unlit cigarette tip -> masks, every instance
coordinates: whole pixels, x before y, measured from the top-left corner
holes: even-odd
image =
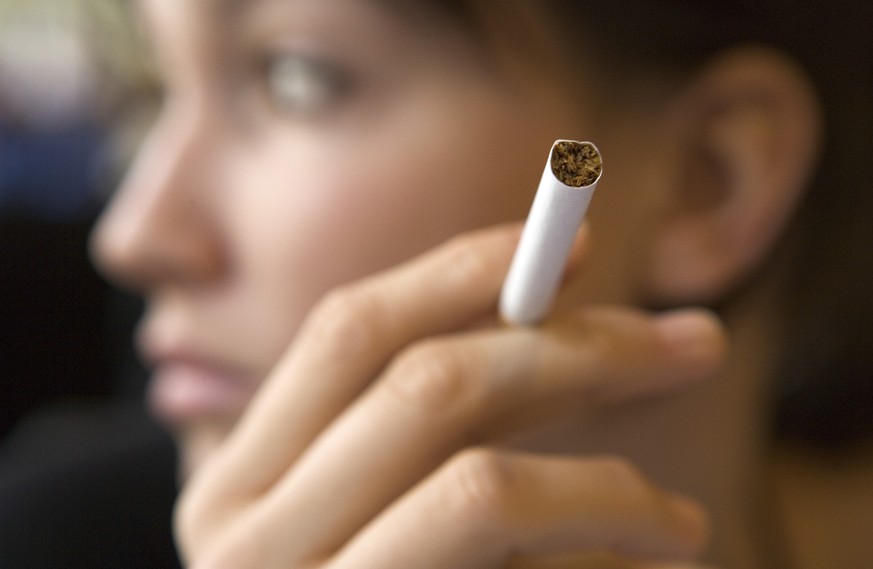
[[[501,316],[509,323],[521,325],[534,325],[546,317],[554,300],[576,234],[585,215],[596,185],[602,174],[602,160],[599,151],[592,143],[558,139],[553,145],[501,294],[500,303]]]

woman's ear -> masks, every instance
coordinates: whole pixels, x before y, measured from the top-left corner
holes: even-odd
[[[693,79],[669,115],[673,167],[665,173],[667,204],[655,230],[645,284],[645,294],[653,303],[666,304],[715,301],[735,287],[755,269],[775,243],[807,185],[815,166],[820,139],[820,112],[814,89],[804,73],[788,58],[765,48],[741,48],[725,53],[714,59]]]

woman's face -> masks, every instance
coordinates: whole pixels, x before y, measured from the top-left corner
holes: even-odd
[[[418,5],[360,0],[142,0],[141,7],[166,94],[162,110],[125,183],[98,228],[94,244],[98,262],[110,276],[146,295],[147,311],[138,334],[139,349],[154,370],[149,393],[154,411],[177,432],[188,465],[195,464],[226,434],[255,389],[289,345],[306,312],[328,289],[400,262],[466,229],[524,217],[550,144],[555,138],[588,134],[566,131],[564,104],[536,73],[488,56],[448,16]]]

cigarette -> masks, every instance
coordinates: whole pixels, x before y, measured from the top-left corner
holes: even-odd
[[[551,310],[575,237],[584,218],[596,186],[602,174],[601,154],[593,143],[558,139],[552,147],[529,214],[502,290],[499,304],[501,316],[507,323],[525,326],[535,325],[543,320]]]

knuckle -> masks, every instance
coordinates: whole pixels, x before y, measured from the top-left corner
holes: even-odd
[[[576,331],[574,367],[580,377],[585,377],[586,381],[580,383],[581,394],[589,401],[594,402],[607,400],[634,377],[627,374],[629,368],[627,347],[624,340],[610,328],[584,321],[582,328]]]
[[[191,569],[252,569],[273,566],[263,558],[264,544],[259,543],[257,539],[238,539],[217,544],[195,560],[193,559],[185,566]]]
[[[177,503],[173,515],[173,528],[179,553],[188,566],[198,569],[222,569],[263,567],[264,563],[260,556],[263,549],[259,532],[238,533],[232,538],[228,538],[234,519],[239,517],[242,511],[226,505],[221,506],[211,497],[185,489]]]
[[[183,493],[178,501],[173,512],[173,525],[179,547],[183,555],[190,556],[194,551],[201,550],[211,532],[210,521],[213,517],[206,502],[197,494],[189,491]]]
[[[309,317],[305,330],[309,339],[322,345],[335,346],[346,354],[357,354],[368,353],[380,340],[381,323],[386,314],[384,308],[377,295],[366,288],[350,286],[343,286],[329,291],[315,307]]]
[[[192,508],[191,501],[186,499],[184,495],[177,503],[173,511],[173,525],[175,534],[183,553],[195,539],[197,523],[195,522],[198,518]]]
[[[481,286],[482,282],[492,275],[494,268],[490,259],[480,248],[476,247],[472,237],[468,236],[461,236],[454,238],[448,242],[446,248],[447,264],[449,268],[448,277],[460,288],[464,289]]]
[[[612,330],[601,328],[603,327],[593,327],[586,331],[586,344],[590,357],[599,362],[612,360],[616,354],[621,352],[621,344],[620,340]]]
[[[502,525],[506,517],[513,486],[513,480],[510,461],[497,452],[489,449],[474,448],[463,451],[454,457],[445,468],[444,475],[441,480],[443,504],[460,519],[470,520],[475,524],[494,527]]]
[[[615,492],[633,499],[644,499],[652,496],[655,487],[637,466],[624,457],[614,456],[604,456],[594,460],[592,465],[603,484],[614,489]]]
[[[444,341],[428,340],[410,347],[399,356],[386,378],[386,387],[406,403],[411,403],[422,409],[438,411],[450,408],[465,398],[469,386],[467,364],[461,352]]]

